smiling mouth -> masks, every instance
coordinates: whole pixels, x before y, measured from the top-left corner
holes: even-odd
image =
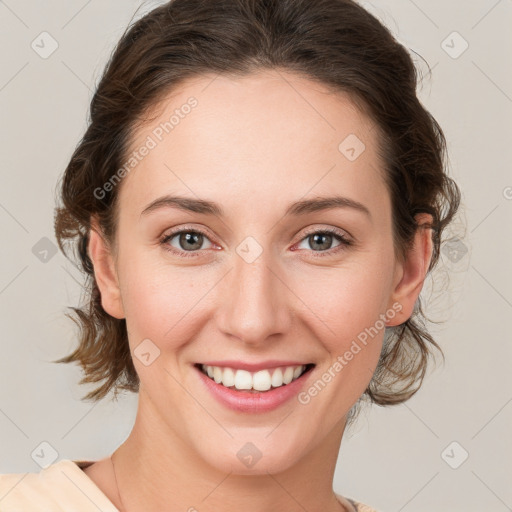
[[[294,382],[312,370],[316,365],[312,363],[293,367],[285,367],[273,368],[269,370],[263,370],[259,372],[250,372],[232,368],[210,367],[198,363],[194,365],[199,371],[218,384],[228,389],[250,393],[263,393],[286,386]]]

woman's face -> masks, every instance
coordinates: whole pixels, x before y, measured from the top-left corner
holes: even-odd
[[[221,470],[252,474],[284,470],[317,448],[336,458],[327,448],[341,439],[347,413],[369,384],[380,355],[385,325],[396,325],[406,320],[417,294],[411,295],[412,285],[400,295],[403,267],[395,261],[392,240],[391,205],[377,152],[377,128],[343,95],[333,95],[320,85],[288,73],[267,72],[234,79],[223,76],[206,76],[185,82],[155,113],[159,116],[136,130],[130,151],[137,151],[137,165],[125,175],[120,187],[115,278],[100,278],[104,308],[113,316],[126,319],[133,360],[141,382],[138,419],[161,449],[170,438],[179,439],[182,448]],[[291,398],[266,410],[234,409],[219,401],[206,386],[196,364],[229,360],[255,364],[271,360],[315,365]],[[337,196],[339,201],[323,209],[321,199]],[[252,468],[244,458],[246,454],[262,458]],[[172,200],[155,202],[168,196],[182,198],[182,207]],[[198,200],[217,206],[200,207]]]

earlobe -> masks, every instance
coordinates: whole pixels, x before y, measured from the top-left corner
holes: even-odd
[[[109,314],[115,318],[121,319],[125,317],[123,309],[118,278],[112,254],[108,245],[104,239],[100,228],[96,219],[91,221],[91,227],[89,235],[88,254],[93,264],[94,270],[94,276],[101,295],[101,303],[104,310]]]
[[[393,320],[386,322],[388,326],[400,325],[409,319],[413,313],[414,307],[422,288],[430,263],[432,256],[433,245],[432,236],[432,230],[425,225],[432,223],[432,216],[426,213],[416,214],[416,221],[419,226],[416,231],[413,245],[408,253],[404,262],[397,266],[398,274],[400,278],[395,285],[390,301],[391,304],[398,303],[401,307],[400,314],[396,315]]]

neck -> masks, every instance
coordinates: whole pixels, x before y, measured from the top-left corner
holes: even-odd
[[[249,452],[257,453],[258,442],[249,444],[236,438],[232,440],[232,453],[227,453],[228,465],[205,459],[187,440],[180,431],[163,422],[146,397],[139,395],[139,411],[134,426],[128,438],[114,453],[115,472],[119,494],[117,507],[123,512],[154,511],[164,512],[185,511],[195,512],[224,511],[266,512],[272,510],[291,512],[302,512],[306,510],[320,510],[328,512],[338,512],[348,509],[337,500],[332,488],[332,483],[339,449],[345,425],[345,417],[315,446],[301,447],[303,454],[288,467],[278,455],[279,446],[272,447],[268,440],[265,446],[267,453],[274,453],[274,457],[268,456],[265,465],[265,453],[260,453],[260,459],[250,468],[245,469],[236,457],[242,447]],[[215,436],[226,436],[225,432],[218,425],[216,430],[204,434],[215,444]]]

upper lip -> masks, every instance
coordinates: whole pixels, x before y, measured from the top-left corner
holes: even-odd
[[[261,370],[289,366],[310,365],[314,363],[308,363],[289,360],[269,360],[258,363],[251,363],[235,360],[224,360],[222,361],[218,360],[216,361],[210,361],[198,363],[196,364],[200,365],[226,367],[254,372]]]

